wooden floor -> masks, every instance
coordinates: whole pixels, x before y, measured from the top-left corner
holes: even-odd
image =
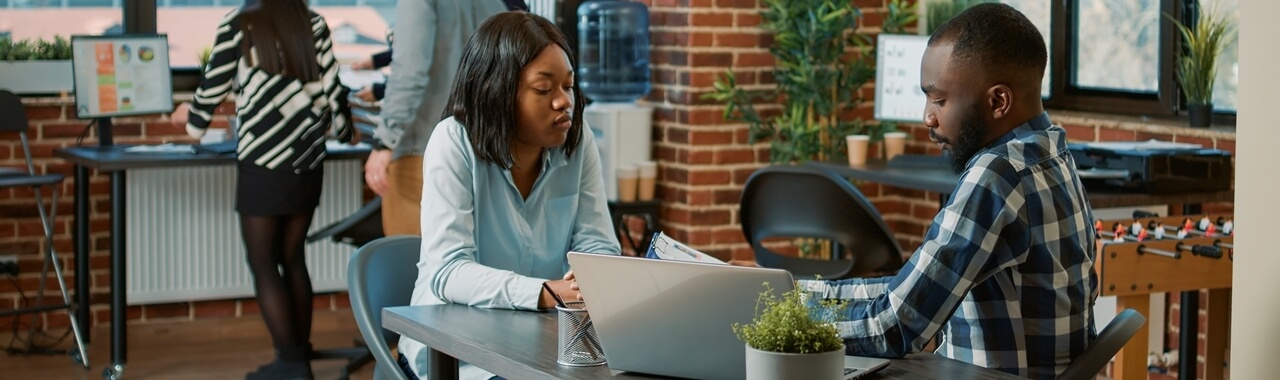
[[[156,379],[176,380],[195,379],[243,379],[245,374],[270,361],[274,354],[267,332],[260,318],[246,317],[129,326],[128,354],[122,379],[133,380]],[[110,363],[110,331],[108,325],[92,329],[92,343],[89,348],[90,368],[85,369],[65,354],[12,356],[0,352],[0,380],[31,379],[103,379],[102,372]],[[318,312],[314,317],[312,343],[318,349],[350,346],[359,333],[350,310]],[[324,360],[311,363],[315,378],[325,380],[338,379],[343,360]],[[372,362],[351,375],[351,379],[370,380],[373,372]],[[7,347],[11,332],[4,331],[0,336],[0,348]],[[74,346],[73,339],[69,335],[61,347]]]

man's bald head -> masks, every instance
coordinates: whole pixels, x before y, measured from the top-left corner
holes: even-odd
[[[1037,29],[1022,13],[1007,5],[996,3],[983,3],[969,8],[941,25],[934,31],[928,42],[929,46],[953,44],[951,58],[953,67],[981,77],[988,84],[1006,84],[1024,95],[1035,94],[1038,98],[1041,82],[1046,68],[1048,53],[1042,36]]]

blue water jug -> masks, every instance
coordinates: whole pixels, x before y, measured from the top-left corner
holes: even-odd
[[[597,0],[584,2],[578,7],[579,61],[577,72],[579,84],[586,97],[596,102],[615,103],[629,103],[647,95],[650,90],[649,45],[649,12],[644,4],[629,1]]]

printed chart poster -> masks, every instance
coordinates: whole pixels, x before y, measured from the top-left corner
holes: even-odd
[[[878,38],[876,90],[874,105],[874,119],[887,121],[922,122],[927,99],[920,87],[920,72],[923,55],[927,45],[928,36],[880,34]]]
[[[76,88],[77,117],[84,118],[163,113],[172,112],[173,104],[167,42],[165,36],[150,36],[140,37],[120,36],[78,37],[72,41]]]

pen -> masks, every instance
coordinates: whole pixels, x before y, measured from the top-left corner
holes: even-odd
[[[567,305],[563,301],[558,295],[557,293],[552,290],[545,281],[542,286],[553,298],[556,302],[559,307],[563,308],[568,309]]]

